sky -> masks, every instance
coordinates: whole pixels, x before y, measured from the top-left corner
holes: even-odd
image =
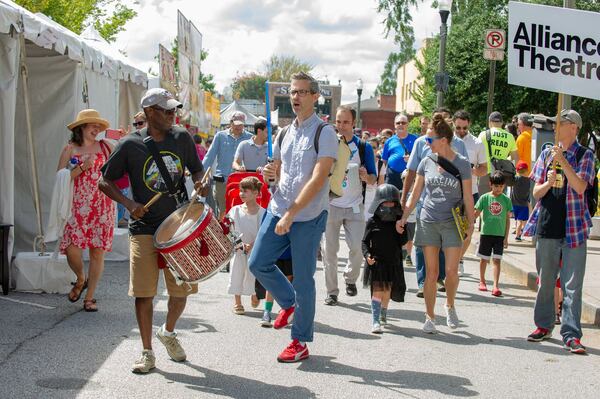
[[[178,8],[196,26],[203,36],[203,48],[209,52],[208,58],[201,66],[203,73],[213,74],[219,92],[229,85],[236,76],[252,72],[262,72],[264,63],[273,55],[292,55],[315,66],[312,73],[318,80],[328,79],[333,85],[341,79],[342,89],[342,103],[356,102],[356,80],[361,77],[364,86],[363,98],[369,98],[375,90],[389,53],[395,49],[393,41],[383,35],[382,15],[376,12],[376,0],[220,0],[216,1],[196,0],[140,0],[133,6],[139,14],[126,25],[126,30],[118,35],[116,43],[117,48],[126,52],[129,59],[142,70],[158,71],[158,63],[153,59],[158,53],[158,42],[168,48],[177,34],[177,12]],[[412,12],[417,46],[424,39],[438,32],[440,22],[438,12],[430,7],[431,0],[427,0]]]

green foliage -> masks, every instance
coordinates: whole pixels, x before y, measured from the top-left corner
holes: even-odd
[[[79,35],[87,26],[92,25],[96,28],[103,38],[109,42],[114,42],[118,33],[124,30],[126,23],[137,15],[136,11],[124,5],[118,0],[15,0],[15,2],[32,12],[40,12],[50,17],[56,22]]]
[[[234,99],[256,99],[261,101],[265,101],[265,83],[267,80],[267,76],[253,72],[236,77],[231,86],[233,90],[233,95]]]
[[[421,132],[420,118],[419,117],[415,117],[413,118],[412,118],[408,125],[407,129],[410,134],[414,134],[418,136],[420,136]]]
[[[277,82],[286,82],[290,81],[291,75],[294,73],[302,71],[303,72],[310,73],[315,66],[300,60],[294,56],[276,55],[272,55],[270,59],[264,64],[265,72],[264,76],[270,81]]]

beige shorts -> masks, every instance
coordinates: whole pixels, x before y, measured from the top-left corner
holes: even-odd
[[[153,243],[153,235],[135,235],[130,237],[130,279],[128,296],[139,298],[153,297],[156,296],[160,270],[157,263],[158,257],[158,253]],[[198,292],[198,284],[187,284],[177,285],[175,279],[170,270],[166,268],[161,271],[163,271],[165,284],[167,288],[168,295],[172,297],[185,297]]]

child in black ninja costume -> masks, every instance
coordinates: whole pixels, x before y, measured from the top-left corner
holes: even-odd
[[[363,282],[365,287],[370,284],[372,300],[373,333],[378,334],[383,333],[382,326],[387,325],[387,310],[390,299],[403,303],[406,290],[402,259],[402,247],[407,241],[407,234],[399,224],[402,214],[400,203],[400,192],[394,185],[384,184],[379,186],[376,190],[374,199],[369,210],[374,215],[367,221],[362,246],[363,254],[366,260]]]

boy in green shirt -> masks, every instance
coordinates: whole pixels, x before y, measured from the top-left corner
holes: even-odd
[[[487,291],[485,273],[488,262],[492,258],[494,267],[493,286],[492,295],[498,297],[502,296],[502,292],[498,288],[499,281],[501,260],[504,248],[508,248],[508,232],[510,225],[510,221],[512,205],[510,198],[503,193],[505,186],[505,179],[501,172],[496,171],[491,174],[490,179],[491,191],[481,196],[475,206],[475,217],[482,215],[483,226],[477,255],[480,259],[480,278],[479,291]]]

